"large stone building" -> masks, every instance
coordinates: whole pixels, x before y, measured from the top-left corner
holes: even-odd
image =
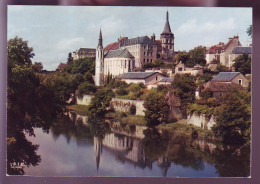
[[[74,61],[75,60],[76,60],[88,57],[95,57],[95,55],[96,49],[92,48],[81,48],[78,50],[74,51],[72,55]]]
[[[229,57],[233,50],[237,47],[242,46],[239,40],[239,36],[235,36],[231,38],[229,38],[229,41],[225,44],[221,42],[218,44],[211,47],[208,50],[206,54],[206,58],[207,64],[211,63],[214,60],[218,61],[221,64],[227,66],[225,67],[230,67],[230,61]]]
[[[140,70],[145,63],[152,62],[159,58],[165,60],[171,60],[174,56],[174,35],[171,31],[169,20],[169,15],[167,10],[166,17],[166,21],[162,34],[161,32],[160,40],[155,40],[155,33],[150,37],[146,36],[138,37],[129,39],[128,37],[120,37],[117,42],[109,44],[104,48],[103,47],[102,34],[100,30],[99,42],[96,51],[96,60],[95,83],[97,86],[102,85],[104,80],[106,76],[111,75],[115,77],[118,75],[130,72],[136,70]]]

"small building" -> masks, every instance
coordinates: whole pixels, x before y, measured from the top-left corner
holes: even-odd
[[[184,63],[180,62],[175,66],[175,74],[190,74],[195,76],[199,74],[200,75],[204,74],[203,73],[203,68],[198,64],[197,64],[193,67],[186,67]]]
[[[221,72],[215,76],[211,81],[212,82],[220,82],[231,83],[238,84],[245,88],[247,88],[249,85],[249,81],[244,75],[239,72]]]
[[[148,85],[154,84],[161,80],[164,76],[161,74],[157,72],[129,72],[117,76],[116,79],[123,81],[124,81],[128,84],[133,83],[142,83],[147,86]]]
[[[230,91],[234,88],[239,88],[243,89],[244,88],[248,88],[249,84],[249,80],[243,75],[239,72],[221,72],[215,76],[212,80],[204,84],[203,87],[202,91],[209,89],[212,97],[221,97],[226,93]],[[198,87],[195,92],[195,96],[197,100],[198,99],[200,98],[200,90]]]
[[[229,66],[227,66],[231,68],[234,63],[234,61],[237,57],[242,55],[244,54],[248,54],[250,58],[252,55],[252,47],[246,47],[238,46],[237,48],[236,46],[230,54],[229,57]]]
[[[158,83],[158,85],[170,85],[174,80],[174,78],[162,77]]]
[[[73,60],[76,60],[89,57],[95,57],[96,49],[92,48],[81,48],[78,50],[74,51],[72,57],[73,55]]]

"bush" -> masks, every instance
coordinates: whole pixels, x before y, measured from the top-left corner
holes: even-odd
[[[129,109],[131,115],[135,115],[136,113],[136,106],[132,104],[130,107],[130,111]]]
[[[78,95],[81,99],[82,98],[84,94],[94,94],[96,91],[97,90],[95,85],[88,82],[85,82],[81,84],[78,86]]]
[[[123,96],[128,95],[129,91],[124,88],[123,89],[122,87],[118,89],[114,92],[119,96]]]

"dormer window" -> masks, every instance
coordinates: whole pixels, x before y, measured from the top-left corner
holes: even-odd
[[[238,84],[241,85],[242,85],[242,79],[238,79]]]

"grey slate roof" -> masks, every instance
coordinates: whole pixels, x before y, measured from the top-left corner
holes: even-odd
[[[216,82],[229,82],[238,75],[241,73],[239,72],[221,72],[215,76],[211,81]]]
[[[117,76],[118,79],[145,79],[159,72],[127,72],[129,73],[125,73]]]
[[[174,80],[174,78],[170,78],[164,77],[158,82],[173,82]]]
[[[151,40],[148,36],[144,36],[140,37],[134,38],[124,40],[121,44],[121,46],[125,46],[132,45],[141,44],[156,45],[156,43]]]
[[[126,49],[119,49],[115,50],[111,50],[106,53],[105,58],[112,58],[116,57],[125,58],[134,58],[134,56]]]
[[[78,51],[78,53],[82,53],[81,52],[88,54],[97,52],[96,51],[96,49],[92,48],[80,48]]]
[[[232,52],[234,54],[251,54],[252,52],[252,47],[246,47],[238,46],[237,48],[236,46]]]

